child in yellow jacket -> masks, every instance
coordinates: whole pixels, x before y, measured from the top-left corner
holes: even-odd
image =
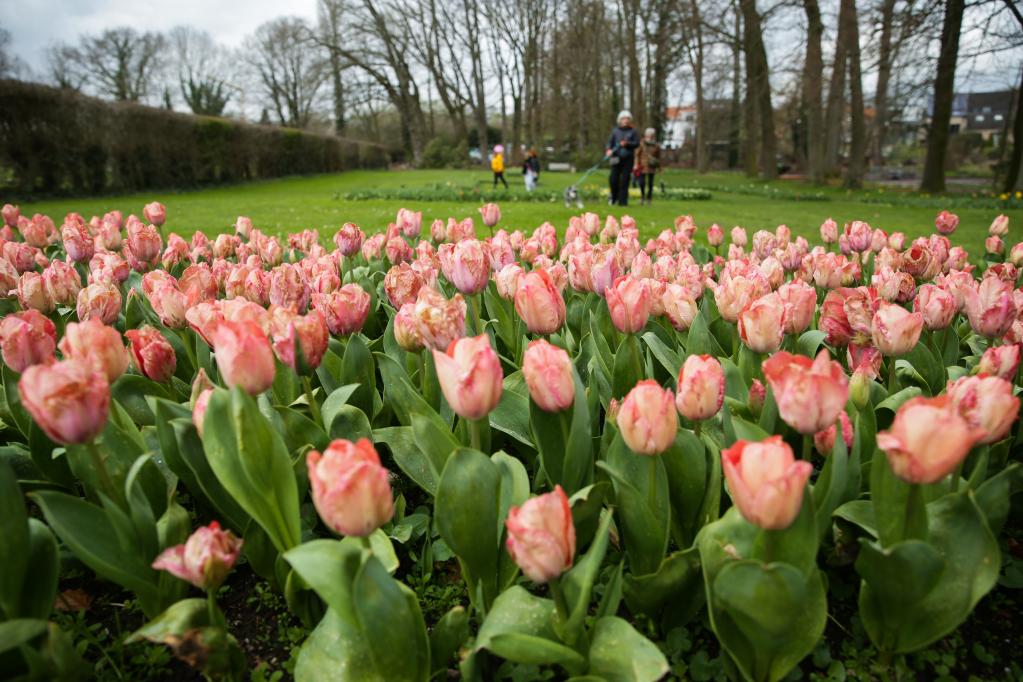
[[[509,186],[504,176],[504,170],[503,145],[498,144],[494,146],[491,162],[491,167],[494,176],[493,187],[496,189],[498,181],[502,182],[506,190]]]

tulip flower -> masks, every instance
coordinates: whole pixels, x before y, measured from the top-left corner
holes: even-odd
[[[650,290],[645,280],[629,276],[619,277],[604,293],[612,322],[618,331],[626,334],[639,332],[645,327],[649,318],[652,304]]]
[[[1003,254],[1005,249],[1004,241],[998,235],[991,235],[986,238],[984,243],[985,247],[985,252],[992,255],[999,256]]]
[[[567,352],[543,340],[537,340],[530,343],[524,353],[522,368],[522,373],[533,401],[543,410],[549,412],[558,412],[566,410],[574,404],[575,396],[575,386],[572,362]]]
[[[199,393],[194,402],[192,417],[192,421],[201,439],[204,433],[204,420],[209,401],[213,394],[213,388],[207,388]]]
[[[186,543],[165,549],[152,563],[152,568],[165,571],[213,594],[226,578],[239,557],[243,543],[242,539],[237,537],[229,530],[222,530],[218,522],[214,521],[207,526],[199,528],[189,536]]]
[[[212,332],[212,338],[217,364],[221,377],[229,387],[238,386],[251,395],[256,395],[265,391],[273,384],[275,372],[274,354],[267,336],[257,323],[250,321],[225,321],[216,324]]]
[[[3,205],[2,210],[0,210],[4,223],[11,228],[16,228],[18,225],[19,219],[21,215],[19,207],[8,203]]]
[[[870,250],[873,239],[873,229],[868,223],[861,221],[855,221],[845,225],[844,232],[844,236],[847,238],[849,247],[851,251],[861,253]]]
[[[784,330],[786,334],[796,335],[800,334],[808,328],[812,322],[816,308],[816,291],[812,286],[800,281],[793,281],[781,285],[776,292],[785,309],[784,324]]]
[[[34,309],[46,315],[55,309],[55,303],[47,290],[43,276],[35,272],[25,272],[18,278],[15,292],[22,310]]]
[[[155,201],[144,206],[143,211],[143,215],[146,220],[159,228],[165,223],[166,215],[166,209],[164,205]]]
[[[478,293],[484,289],[489,281],[490,273],[489,261],[481,241],[474,239],[464,239],[453,245],[443,245],[439,251],[442,269],[446,278],[462,293],[466,295],[472,295]]]
[[[976,288],[964,288],[963,293],[965,307],[971,326],[976,333],[989,338],[999,338],[1009,330],[1018,313],[1013,297],[1013,285],[994,277],[985,277]]]
[[[988,348],[984,353],[975,369],[979,373],[994,375],[1010,381],[1014,381],[1020,362],[1020,344],[1007,344]],[[0,326],[0,334],[4,327]]]
[[[417,322],[415,318],[415,303],[406,303],[396,314],[393,320],[393,332],[397,343],[404,351],[413,352],[421,350],[424,346],[422,338],[419,333]]]
[[[576,535],[569,500],[559,484],[552,492],[531,498],[518,507],[511,507],[505,522],[507,530],[506,546],[510,556],[529,579],[537,583],[546,583],[560,576],[572,566],[576,547]]]
[[[715,223],[710,226],[707,230],[707,242],[716,249],[724,242],[724,233],[722,228]]]
[[[813,439],[814,445],[819,453],[823,456],[828,456],[833,451],[837,436],[837,428],[835,424],[815,433]],[[839,423],[841,427],[842,438],[847,450],[852,447],[854,435],[853,427],[846,412],[843,411],[839,413]]]
[[[334,237],[334,242],[338,249],[344,257],[350,257],[359,253],[366,237],[364,233],[358,226],[353,223],[345,223]]]
[[[76,305],[78,294],[82,287],[81,278],[73,266],[60,260],[53,260],[47,268],[42,273],[43,284],[50,299],[56,304],[69,307]]]
[[[626,444],[635,452],[642,455],[656,455],[668,449],[674,441],[678,428],[678,422],[674,397],[671,390],[661,388],[654,380],[648,379],[639,382],[626,396],[622,402],[616,418],[616,422]]]
[[[272,346],[275,354],[281,362],[295,371],[303,374],[315,370],[320,364],[327,349],[329,337],[327,325],[320,313],[314,310],[305,315],[299,315],[287,309],[273,308],[271,322]]]
[[[566,305],[563,296],[555,285],[547,271],[540,269],[523,274],[519,279],[514,298],[515,310],[522,319],[530,333],[545,335],[554,333],[564,325],[566,316]]]
[[[140,373],[148,378],[158,382],[168,382],[173,375],[176,367],[176,357],[174,349],[162,334],[152,326],[146,325],[140,328],[126,331],[125,335],[129,341],[129,349],[134,365]]]
[[[675,401],[676,408],[681,415],[692,421],[709,419],[718,413],[723,403],[725,387],[725,376],[720,362],[711,355],[689,355],[679,372]]]
[[[121,311],[122,297],[118,288],[109,282],[95,282],[80,290],[77,299],[76,310],[79,321],[85,321],[94,318],[110,326],[116,322]]]
[[[109,385],[103,372],[96,369],[89,363],[75,359],[45,365],[39,364],[27,367],[17,384],[22,403],[30,415],[51,440],[64,444],[78,444],[92,442],[103,430],[107,421],[110,399]]]
[[[721,453],[723,471],[733,501],[745,520],[765,530],[782,530],[789,527],[799,514],[807,481],[812,471],[812,466],[809,462],[796,460],[792,450],[778,434],[759,442],[739,441]]]
[[[1020,398],[1013,396],[1013,384],[1007,380],[996,376],[977,375],[964,377],[949,383],[947,392],[953,407],[972,427],[984,432],[977,443],[986,444],[993,443],[1004,438],[1019,415]]]
[[[915,484],[928,484],[937,482],[953,471],[965,458],[975,443],[985,436],[984,431],[971,425],[956,409],[949,396],[930,398],[919,396],[904,403],[898,410],[890,428],[877,434],[876,445],[887,454],[889,464],[896,475],[906,481]]]
[[[323,453],[311,451],[306,458],[310,488],[315,508],[326,525],[339,534],[347,536],[366,537],[391,519],[394,512],[393,495],[389,482],[389,471],[381,465],[378,453],[368,439],[364,438],[355,443],[347,440],[334,440]]]
[[[82,360],[104,374],[108,382],[112,383],[124,373],[129,363],[129,357],[120,334],[117,330],[104,324],[99,319],[90,319],[80,323],[68,322],[63,338],[59,341],[59,348],[66,359]]]
[[[954,296],[937,285],[930,284],[920,286],[913,304],[913,311],[921,314],[925,325],[930,330],[945,329],[950,325],[957,311],[956,302]]]
[[[519,281],[525,273],[522,267],[516,263],[511,263],[502,268],[494,274],[494,279],[498,294],[502,299],[509,300],[514,300]]]
[[[665,288],[661,298],[661,305],[671,324],[677,331],[685,331],[689,328],[699,311],[697,304],[685,286],[671,282]]]
[[[740,338],[744,344],[752,350],[759,353],[768,353],[778,350],[781,346],[785,332],[785,306],[777,293],[772,292],[753,301],[742,310],[738,317],[738,330]]]
[[[833,219],[829,218],[820,225],[820,235],[823,242],[827,244],[832,244],[838,240],[838,229],[837,224]]]
[[[500,221],[501,213],[499,206],[495,203],[488,203],[478,209],[483,222],[489,228],[493,227]]]
[[[287,263],[276,267],[270,272],[269,303],[280,307],[288,308],[297,313],[303,313],[307,308],[311,295],[311,291],[302,273],[297,267]]]
[[[313,294],[312,299],[313,306],[323,318],[331,334],[345,336],[360,332],[368,317],[371,297],[359,284],[348,284],[329,294]]]
[[[406,262],[399,265],[393,266],[389,269],[384,278],[384,289],[393,307],[398,310],[405,304],[416,300],[419,291],[426,282],[422,274]]]
[[[491,412],[498,404],[503,390],[503,373],[498,356],[491,346],[489,336],[485,335],[463,338],[452,342],[446,352],[432,351],[438,378],[444,397],[454,412],[466,420],[479,420]]]
[[[413,312],[422,344],[434,350],[445,350],[456,340],[465,335],[465,322],[467,306],[461,294],[457,294],[450,300],[431,287],[425,286],[420,289]]]
[[[899,305],[888,303],[882,303],[872,318],[871,337],[874,345],[886,356],[893,357],[904,355],[912,350],[919,340],[923,325],[923,315],[918,312],[911,313]]]
[[[39,364],[48,364],[54,361],[54,355],[56,347],[56,328],[51,320],[36,310],[30,309],[25,311],[12,313],[4,317],[0,323],[0,350],[5,364],[17,373],[22,373],[29,367]]]
[[[148,296],[150,304],[164,326],[173,329],[183,329],[187,323],[185,315],[188,305],[188,297],[173,283],[167,282],[158,285]]]
[[[822,349],[814,360],[782,351],[775,354],[763,362],[763,371],[777,402],[780,415],[785,422],[804,435],[811,435],[833,424],[844,407],[848,397],[848,380],[840,364],[831,360],[827,349]]]
[[[395,224],[402,234],[410,238],[414,239],[419,237],[421,231],[422,221],[422,212],[415,212],[404,208],[398,210]]]

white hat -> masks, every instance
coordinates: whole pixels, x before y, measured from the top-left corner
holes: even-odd
[[[628,118],[632,120],[633,116],[630,110],[621,110],[618,114],[617,119],[616,117],[616,122],[620,123],[623,118]]]

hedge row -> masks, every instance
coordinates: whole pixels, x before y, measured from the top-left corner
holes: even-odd
[[[248,124],[221,118],[188,115],[129,103],[113,103],[46,86],[0,79],[0,190],[24,197],[35,195],[76,195],[160,189],[176,189],[293,175],[385,166],[390,161],[387,150],[293,129]]]

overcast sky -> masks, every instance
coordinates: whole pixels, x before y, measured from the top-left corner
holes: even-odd
[[[106,28],[127,25],[140,30],[166,30],[180,24],[189,24],[207,31],[219,42],[233,47],[240,45],[245,36],[254,32],[261,23],[282,15],[295,15],[314,20],[316,15],[316,0],[182,0],[0,0],[0,24],[12,33],[12,49],[36,71],[45,68],[44,49],[53,43],[72,40],[81,33],[97,33]]]

